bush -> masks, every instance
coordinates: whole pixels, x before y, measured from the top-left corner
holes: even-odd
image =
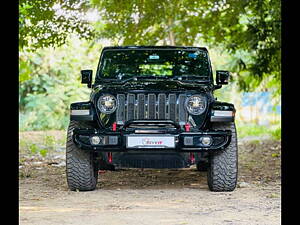
[[[23,52],[20,56],[20,66],[19,105],[19,130],[24,131],[33,130],[66,129],[69,121],[69,107],[72,102],[88,100],[90,90],[86,86],[81,84],[80,69],[93,69],[97,64],[101,46],[91,45],[86,42],[80,41],[76,39],[72,39],[68,45],[55,49],[50,48],[46,49],[42,49],[33,53]]]

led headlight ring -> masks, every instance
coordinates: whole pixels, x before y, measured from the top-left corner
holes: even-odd
[[[114,112],[116,110],[117,106],[117,102],[116,98],[112,95],[108,94],[103,94],[105,95],[100,96],[97,102],[98,109],[103,113],[106,114],[110,114]]]
[[[186,99],[185,105],[188,112],[193,115],[198,115],[202,114],[205,110],[207,105],[207,100],[204,96],[200,95],[192,95]]]

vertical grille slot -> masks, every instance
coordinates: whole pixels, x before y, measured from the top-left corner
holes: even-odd
[[[164,94],[159,94],[158,97],[158,119],[166,119],[166,95]]]
[[[138,101],[137,108],[137,118],[140,119],[144,119],[145,117],[145,95],[143,94],[138,94],[137,97]]]
[[[178,98],[178,115],[179,123],[180,125],[184,125],[186,123],[187,119],[187,114],[185,104],[186,96],[182,94],[180,94]]]
[[[116,116],[117,124],[121,124],[120,125],[124,124],[125,118],[125,95],[123,94],[118,94],[117,97],[118,106],[116,112]]]
[[[156,98],[155,94],[148,94],[148,118],[151,119],[155,119],[156,117]]]
[[[135,113],[134,109],[135,103],[134,105],[135,98],[134,94],[128,94],[127,97],[127,120],[133,120],[134,118],[134,111]]]
[[[169,94],[169,119],[175,121],[176,121],[176,95],[174,94]]]

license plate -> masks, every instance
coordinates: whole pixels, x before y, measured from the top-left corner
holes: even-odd
[[[127,148],[175,148],[175,137],[173,136],[127,136]]]

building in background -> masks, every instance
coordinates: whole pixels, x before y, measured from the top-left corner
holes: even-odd
[[[241,103],[235,107],[237,107],[237,112],[236,116],[239,121],[244,122],[248,122],[255,123],[259,125],[267,125],[275,123],[280,121],[281,115],[281,105],[276,105],[272,102],[271,93],[269,92],[246,92],[241,95]]]

